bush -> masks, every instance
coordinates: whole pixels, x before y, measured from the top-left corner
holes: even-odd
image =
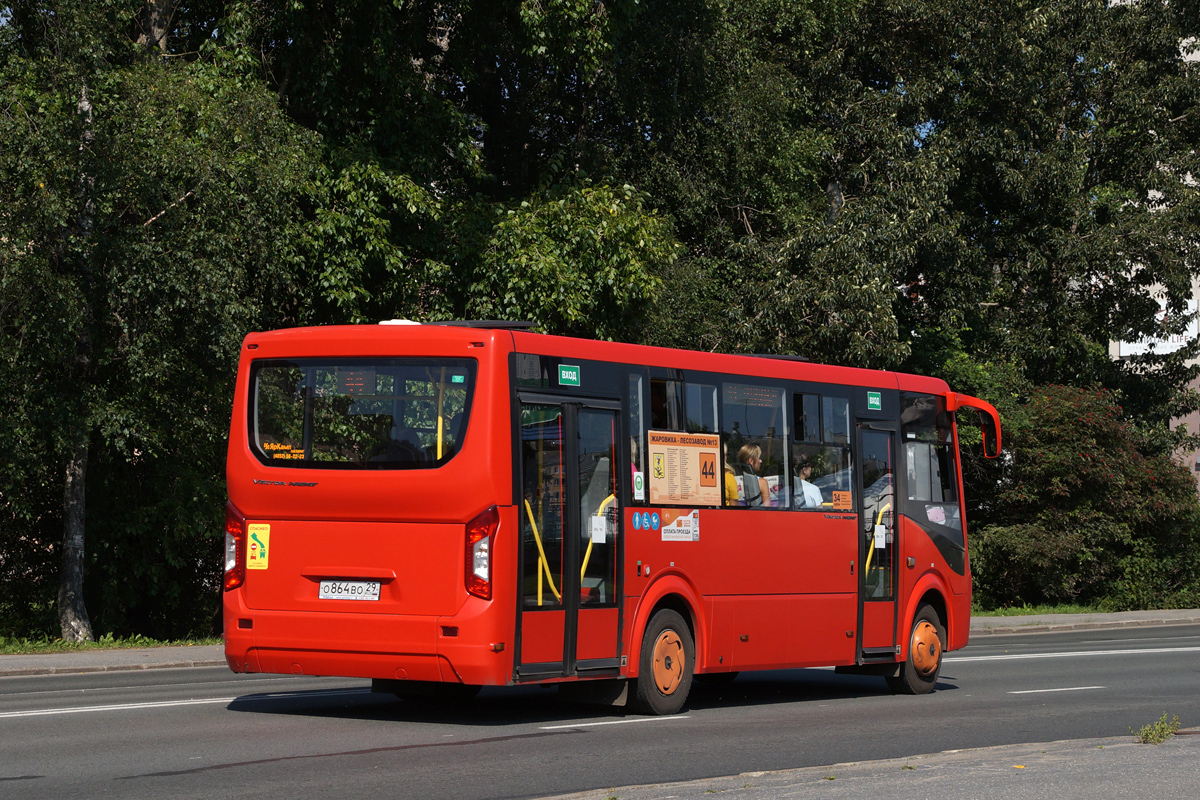
[[[1049,385],[1035,390],[1027,402],[1006,414],[1004,458],[977,490],[980,509],[972,538],[972,564],[977,602],[984,608],[1040,603],[1077,603],[1115,610],[1160,607],[1188,607],[1200,600],[1200,506],[1193,477],[1167,453],[1156,451],[1149,438],[1129,423],[1110,392]]]

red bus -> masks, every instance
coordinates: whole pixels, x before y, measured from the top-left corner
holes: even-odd
[[[979,412],[986,456],[999,453],[1000,429],[996,409],[933,378],[815,364],[798,359],[705,353],[534,334],[518,323],[389,324],[284,330],[247,335],[241,354],[228,451],[224,621],[226,662],[235,671],[371,678],[373,689],[406,697],[471,696],[479,687],[558,682],[561,692],[668,715],[681,709],[695,675],[729,679],[740,671],[822,666],[883,676],[894,691],[925,694],[935,686],[944,653],[967,645],[972,591],[955,413],[968,407]]]

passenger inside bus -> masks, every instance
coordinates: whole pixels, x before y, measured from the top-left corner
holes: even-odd
[[[813,474],[813,466],[808,456],[800,456],[797,460],[798,469],[794,485],[795,508],[821,508],[823,501],[822,493],[819,488],[808,480]]]
[[[763,506],[769,496],[769,488],[766,480],[756,473],[762,466],[761,449],[758,445],[747,444],[740,449],[738,455],[738,462],[734,469],[740,480],[742,492],[742,500],[740,504],[753,507]]]

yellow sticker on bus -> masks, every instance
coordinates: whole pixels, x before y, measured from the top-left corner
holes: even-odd
[[[268,570],[268,565],[270,530],[270,525],[261,523],[248,524],[247,533],[248,538],[247,551],[247,569],[258,570]]]

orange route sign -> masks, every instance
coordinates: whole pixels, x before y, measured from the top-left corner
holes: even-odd
[[[648,434],[648,448],[651,454],[652,469],[649,478],[649,503],[654,504],[671,504],[705,506],[718,506],[721,502],[717,468],[720,440],[717,434],[694,433],[650,430]]]

